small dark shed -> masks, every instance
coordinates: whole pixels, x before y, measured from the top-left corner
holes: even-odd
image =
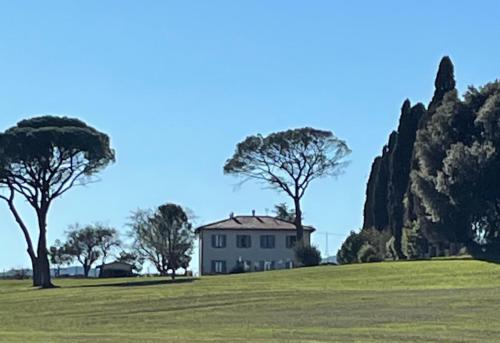
[[[114,263],[104,264],[97,267],[99,270],[99,277],[102,278],[127,277],[129,277],[134,275],[132,270],[133,266],[129,264],[121,262],[112,262]]]

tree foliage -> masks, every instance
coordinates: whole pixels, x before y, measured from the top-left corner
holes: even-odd
[[[321,253],[316,247],[309,245],[302,244],[298,243],[294,248],[295,257],[301,266],[309,267],[314,266],[318,266],[321,262]]]
[[[44,287],[52,287],[50,273],[46,238],[47,228],[47,215],[54,200],[61,196],[74,186],[86,184],[93,181],[93,176],[113,161],[115,157],[114,152],[110,147],[109,137],[79,120],[65,117],[43,116],[21,121],[15,126],[0,134],[0,186],[2,190],[0,198],[5,200],[10,210],[23,233],[27,246],[27,250],[32,262],[34,275],[33,280],[34,285]],[[15,198],[16,194],[21,196],[34,210],[36,214],[38,230],[38,241],[36,247],[33,243],[30,230],[18,210]]]
[[[350,152],[346,142],[334,136],[332,132],[310,128],[301,128],[273,133],[267,136],[258,135],[250,136],[238,144],[234,155],[225,162],[224,173],[243,177],[247,179],[255,179],[273,188],[283,192],[293,199],[295,208],[295,224],[297,228],[297,238],[300,242],[303,237],[302,212],[300,202],[311,182],[322,177],[335,176],[342,172],[346,164],[345,158]]]
[[[451,247],[467,246],[472,253],[485,254],[500,253],[500,186],[496,176],[500,167],[500,123],[500,82],[496,81],[479,88],[470,87],[462,98],[455,89],[454,67],[449,57],[443,57],[436,76],[434,96],[426,109],[421,103],[412,107],[407,100],[403,105],[398,130],[390,136],[388,145],[384,147],[382,155],[374,160],[367,187],[363,230],[359,234],[351,233],[340,252],[340,258],[348,261],[361,260],[351,252],[358,251],[363,255],[372,249],[362,249],[362,238],[366,231],[376,228],[383,235],[390,232],[391,236],[388,252],[395,258],[419,258],[428,255],[432,251],[456,250]]]
[[[286,203],[281,203],[274,206],[274,213],[276,218],[287,221],[291,222],[295,222],[295,211],[290,209]]]
[[[337,259],[338,263],[343,264],[370,262],[379,262],[385,260],[388,250],[388,245],[391,239],[388,231],[380,231],[374,228],[367,229],[364,229],[359,232],[351,231],[339,250],[337,254]]]
[[[145,259],[136,252],[132,251],[128,251],[122,250],[119,254],[116,259],[116,262],[126,263],[132,265],[132,269],[137,273],[141,273]]]
[[[117,232],[114,228],[106,227],[101,224],[95,224],[82,227],[78,224],[76,224],[71,226],[67,234],[67,241],[65,244],[65,249],[67,253],[75,258],[82,266],[84,270],[84,276],[88,277],[90,271],[95,263],[101,258],[105,258],[113,248],[119,246],[120,242]]]
[[[50,263],[55,266],[56,266],[57,270],[57,276],[60,276],[60,270],[62,266],[70,264],[73,260],[73,256],[68,253],[66,247],[62,244],[60,240],[56,240],[53,246],[50,247],[49,250]]]
[[[131,221],[129,225],[131,229],[130,233],[134,240],[134,248],[138,255],[152,263],[156,268],[159,274],[165,277],[171,271],[172,278],[175,278],[177,269],[182,268],[186,269],[188,267],[193,247],[193,242],[194,236],[191,224],[188,217],[180,205],[173,204],[168,204],[160,206],[156,211],[147,210],[138,210],[132,214]]]

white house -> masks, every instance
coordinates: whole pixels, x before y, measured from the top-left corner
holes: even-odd
[[[228,219],[205,225],[195,229],[199,239],[199,262],[201,275],[220,274],[229,273],[239,266],[247,271],[258,271],[291,268],[296,264],[293,247],[296,241],[296,226],[291,222],[268,216],[235,216],[231,215]],[[304,226],[304,242],[310,245],[310,235],[316,230],[310,226]]]

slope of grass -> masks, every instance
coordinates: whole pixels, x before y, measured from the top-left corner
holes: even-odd
[[[62,288],[42,291],[30,289],[28,281],[0,281],[0,342],[16,343],[47,342],[107,342],[112,343],[147,342],[499,342],[500,335],[500,265],[476,261],[451,261],[385,263],[318,268],[216,277],[209,277],[172,284],[160,279],[56,280]]]

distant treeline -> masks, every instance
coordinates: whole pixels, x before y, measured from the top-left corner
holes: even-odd
[[[455,87],[454,67],[449,57],[444,57],[441,61],[435,82],[435,90],[431,102],[426,106],[421,103],[412,106],[408,99],[403,103],[398,129],[392,132],[380,155],[373,162],[367,186],[363,226],[360,232],[351,232],[339,251],[338,258],[341,263],[367,262],[388,259],[411,259],[465,253],[483,257],[495,257],[500,247],[500,184],[498,178],[500,167],[500,156],[497,151],[500,147],[500,80],[490,83],[478,88],[470,87],[461,99]]]

